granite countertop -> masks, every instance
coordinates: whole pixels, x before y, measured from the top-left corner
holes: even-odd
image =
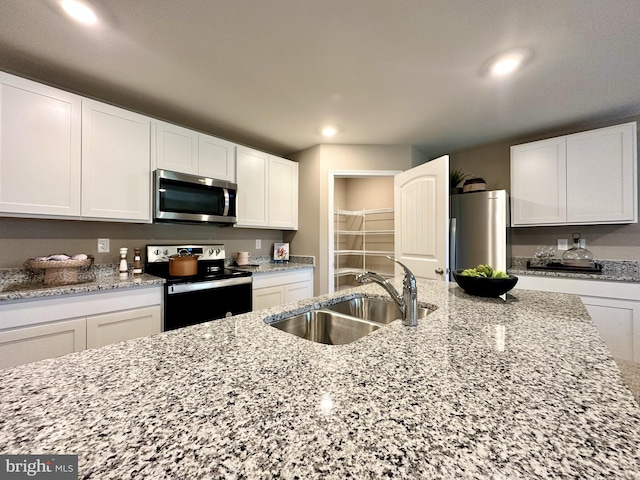
[[[267,273],[280,272],[292,270],[315,268],[315,257],[311,256],[291,256],[289,261],[274,261],[267,255],[262,257],[251,257],[251,265],[237,265],[234,261],[230,260],[226,263],[228,267],[234,270],[250,272],[256,275]]]
[[[640,282],[640,270],[637,261],[603,260],[595,260],[595,262],[601,264],[603,268],[601,273],[590,273],[541,270],[527,269],[527,261],[531,261],[533,265],[541,261],[534,258],[519,257],[513,259],[512,267],[507,271],[515,276],[524,275],[580,279],[627,282]],[[551,259],[555,262],[560,262],[560,259]]]
[[[0,454],[46,453],[79,455],[79,479],[184,479],[209,478],[290,479],[469,478],[482,479],[559,478],[636,478],[640,469],[640,410],[580,300],[577,296],[524,290],[515,291],[506,302],[469,296],[453,283],[418,281],[419,302],[438,308],[414,329],[396,321],[349,345],[333,346],[312,343],[266,325],[290,312],[301,312],[315,306],[360,294],[387,298],[382,287],[368,285],[284,306],[272,308],[0,371]]]
[[[78,283],[67,285],[45,285],[41,275],[35,275],[22,269],[0,269],[0,303],[9,301],[34,299],[44,297],[53,297],[71,294],[87,293],[125,288],[136,288],[163,284],[165,279],[146,274],[134,276],[131,270],[126,279],[121,279],[117,271],[117,265],[95,265],[89,270],[81,272]]]

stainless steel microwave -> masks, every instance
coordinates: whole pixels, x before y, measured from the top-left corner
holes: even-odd
[[[180,222],[226,224],[236,224],[236,197],[237,185],[231,182],[159,169],[154,172],[154,222]]]

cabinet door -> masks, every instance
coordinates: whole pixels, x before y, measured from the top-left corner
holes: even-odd
[[[268,227],[268,203],[267,186],[269,159],[269,155],[263,152],[243,147],[237,147],[237,166],[237,227]]]
[[[86,320],[78,319],[28,327],[16,328],[0,332],[0,368],[8,368],[18,365],[55,357],[84,350],[86,345]]]
[[[265,288],[253,289],[253,311],[255,311],[270,307],[281,305],[285,303],[285,292],[283,286],[274,286]]]
[[[289,284],[285,286],[285,294],[284,303],[288,303],[295,302],[307,299],[313,297],[313,284],[309,281],[305,281],[307,282],[302,282],[293,284]]]
[[[627,300],[582,296],[581,298],[590,315],[597,327],[601,337],[609,349],[613,357],[629,361],[640,362],[640,302]]]
[[[156,306],[94,316],[87,318],[87,348],[98,348],[107,345],[127,340],[160,333],[161,329],[161,310],[159,306]]]
[[[564,138],[555,138],[511,147],[511,212],[512,226],[558,224],[565,222],[567,205],[566,196],[566,142]]]
[[[567,136],[567,222],[572,223],[606,223],[637,222],[636,127],[635,122]]]
[[[150,135],[151,119],[129,111],[91,100],[83,100],[82,139],[82,216],[91,218],[151,222],[150,201],[151,190],[150,147]]]
[[[269,164],[268,179],[268,225],[273,228],[297,230],[298,226],[298,164],[292,161],[272,156],[271,155]]]
[[[81,113],[81,98],[73,94],[0,72],[0,211],[13,214],[69,216],[80,216]]]
[[[160,121],[155,121],[155,168],[197,175],[198,173],[198,132],[183,127]]]
[[[229,181],[235,183],[236,177],[236,144],[207,135],[199,134],[199,141],[198,170],[199,175],[206,177]]]

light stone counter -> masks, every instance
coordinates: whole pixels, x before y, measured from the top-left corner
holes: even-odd
[[[357,293],[386,297],[380,286],[370,285],[289,305],[246,314],[6,370],[0,372],[0,454],[53,453],[79,455],[79,479],[345,479],[416,478],[433,479],[529,479],[533,478],[632,479],[640,475],[640,409],[622,382],[619,371],[577,296],[518,290],[507,302],[468,296],[454,284],[419,281],[419,301],[438,308],[415,328],[404,327],[399,320],[353,343],[340,346],[317,345],[264,324],[283,316],[283,311],[299,311]]]
[[[22,269],[0,269],[0,303],[18,300],[29,300],[47,297],[55,297],[67,295],[97,292],[118,289],[136,288],[164,284],[164,279],[146,274],[135,277],[131,271],[125,279],[120,278],[115,265],[94,265],[89,272],[81,272],[79,283],[64,285],[45,285],[41,276],[34,276]]]

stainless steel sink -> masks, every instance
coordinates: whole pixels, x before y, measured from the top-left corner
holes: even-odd
[[[325,310],[329,310],[351,316],[360,319],[386,324],[390,323],[395,320],[402,318],[402,314],[395,302],[365,297],[358,297],[324,307]],[[433,311],[427,308],[418,307],[417,316],[418,320],[426,318]]]
[[[332,345],[340,345],[350,343],[384,326],[336,312],[324,310],[313,310],[305,313],[291,317],[269,324],[273,327],[311,341]]]

